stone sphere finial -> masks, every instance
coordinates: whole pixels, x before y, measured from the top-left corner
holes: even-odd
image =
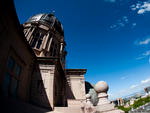
[[[95,86],[94,87],[94,88],[97,93],[106,92],[108,91],[109,87],[107,83],[103,81],[98,81],[100,82],[97,82]]]
[[[91,95],[89,94],[87,94],[85,95],[86,99],[90,99],[91,97]]]

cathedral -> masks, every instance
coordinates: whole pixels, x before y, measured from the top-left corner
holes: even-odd
[[[84,75],[86,74],[87,69],[66,69],[66,58],[67,52],[63,26],[61,23],[53,13],[45,14],[37,14],[29,18],[22,26],[19,22],[14,5],[13,0],[1,0],[0,3],[0,50],[1,48],[0,57],[0,108],[1,106],[0,112],[5,113],[124,113],[123,111],[116,109],[112,103],[108,100],[108,96],[107,92],[109,88],[108,84],[103,81],[99,81],[96,85],[92,85],[85,81]]]
[[[41,106],[47,107],[54,108],[54,106],[67,106],[68,104],[68,99],[77,99],[75,100],[82,99],[80,100],[85,99],[85,87],[84,76],[83,76],[86,71],[85,69],[66,69],[65,67],[67,51],[65,50],[66,43],[64,39],[64,32],[63,27],[61,23],[54,15],[55,14],[38,14],[34,16],[33,16],[28,19],[28,21],[23,24],[23,28],[24,34],[27,40],[34,52],[37,58],[36,61],[35,67],[31,81],[31,99],[33,103],[38,104],[40,103]]]
[[[1,16],[0,17],[0,45],[1,49],[0,62],[0,95],[2,99],[18,101],[26,102],[39,107],[44,108],[51,110],[54,110],[55,107],[60,107],[73,106],[78,104],[85,99],[85,82],[84,75],[87,70],[85,69],[66,69],[65,64],[66,66],[66,54],[67,56],[66,44],[64,36],[64,30],[61,22],[57,19],[55,15],[51,13],[49,14],[38,14],[29,18],[24,24],[20,25],[12,0],[5,2],[1,1],[0,6],[1,7],[0,12]]]

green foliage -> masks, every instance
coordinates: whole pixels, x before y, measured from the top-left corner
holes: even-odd
[[[147,98],[142,98],[134,102],[133,107],[134,109],[140,106],[145,105],[145,104],[150,102],[150,97],[145,97]]]
[[[131,110],[131,107],[126,108],[123,106],[118,106],[118,109],[120,109],[124,111],[126,112],[124,113],[128,113],[129,110]]]
[[[145,97],[147,98],[141,98],[134,102],[134,104],[126,108],[123,106],[118,106],[118,109],[120,109],[124,111],[126,112],[124,113],[129,113],[127,112],[131,110],[131,108],[134,108],[135,109],[143,105],[145,105],[145,104],[150,102],[150,97]]]

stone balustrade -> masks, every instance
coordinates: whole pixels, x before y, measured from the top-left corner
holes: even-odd
[[[95,106],[94,107],[91,101],[90,102],[91,96],[92,95],[88,94],[86,95],[86,99],[87,100],[83,101],[83,104],[81,108],[83,112],[84,113],[123,113],[125,112],[114,107],[114,103],[113,105],[108,99],[108,95],[107,92],[109,88],[108,84],[107,83],[103,81],[99,81],[94,87],[94,88],[98,95],[98,104]]]

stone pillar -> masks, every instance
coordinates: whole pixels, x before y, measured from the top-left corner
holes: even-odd
[[[33,32],[34,32],[35,28],[33,28],[32,31],[29,31],[28,36],[26,36],[29,43],[31,41],[31,37]]]
[[[63,43],[61,43],[60,46],[60,54],[62,54],[63,47]]]
[[[116,109],[112,103],[108,100],[108,96],[107,92],[109,88],[109,87],[106,82],[102,81],[99,81],[95,86],[94,88],[95,90],[98,94],[98,99],[99,99],[98,103],[96,107],[96,113],[124,113],[124,111]]]
[[[49,33],[47,35],[45,35],[43,39],[44,39],[44,42],[43,42],[43,47],[41,48],[46,49],[47,42],[49,37]],[[44,39],[45,38],[45,39]]]
[[[50,41],[49,42],[47,51],[49,52],[50,50],[51,45],[53,38],[54,37],[50,37]]]
[[[28,28],[25,34],[25,37],[27,37],[31,29],[31,28],[32,27]]]
[[[118,106],[120,106],[120,101],[121,100],[117,99]]]

